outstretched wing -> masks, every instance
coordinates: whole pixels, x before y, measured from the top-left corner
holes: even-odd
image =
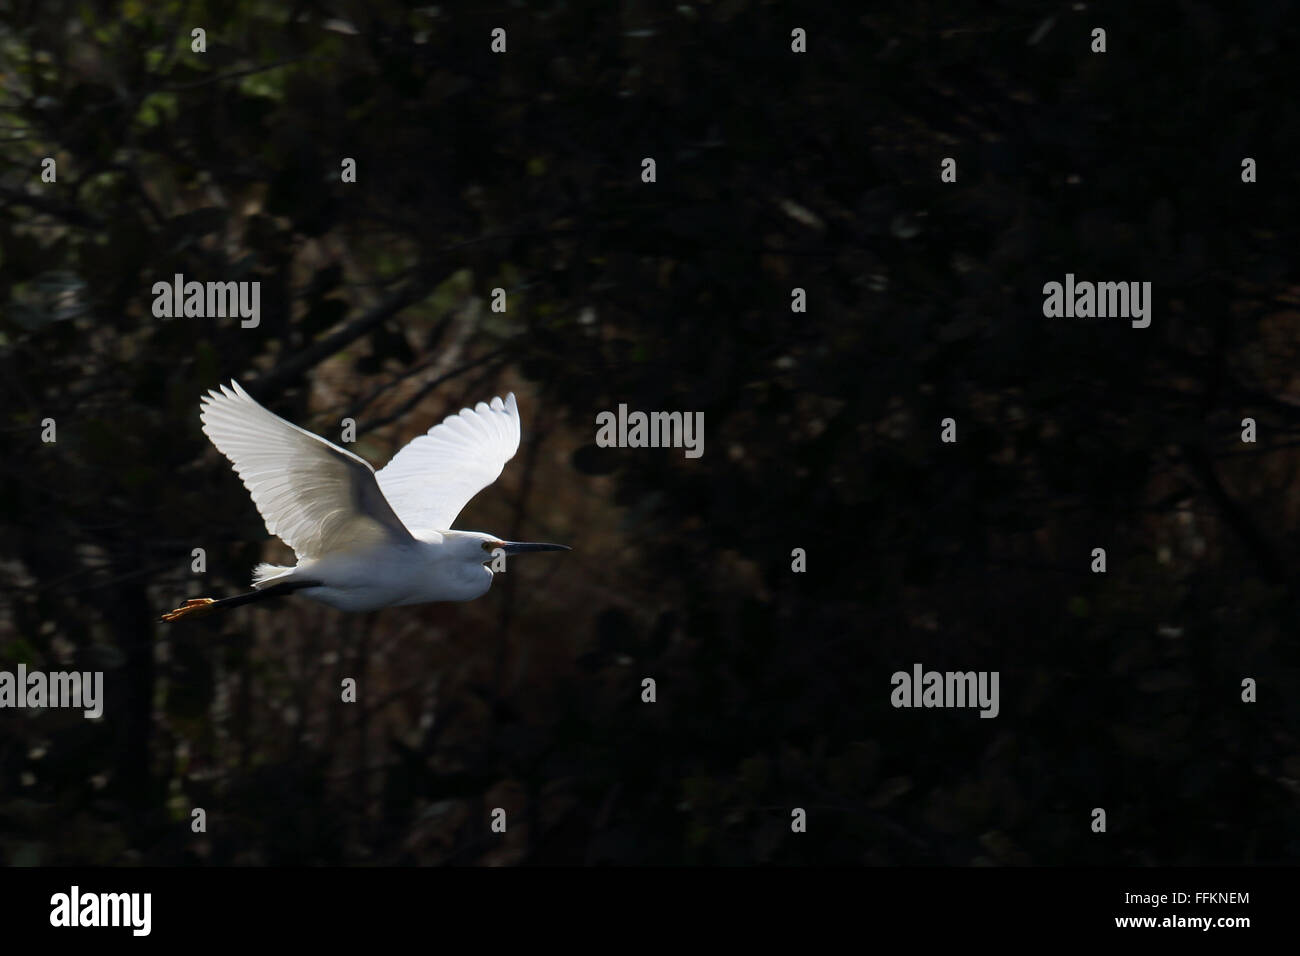
[[[456,517],[472,497],[499,477],[506,462],[514,456],[520,443],[520,424],[515,395],[511,392],[504,401],[495,397],[490,404],[481,402],[473,409],[463,409],[408,443],[375,475],[384,495],[405,525],[414,533],[448,530]]]
[[[386,539],[413,540],[380,490],[372,467],[359,457],[291,423],[262,407],[234,381],[210,392],[201,399],[202,428],[215,447],[231,461],[264,520],[269,533],[282,539],[301,559],[316,558],[328,552]]]

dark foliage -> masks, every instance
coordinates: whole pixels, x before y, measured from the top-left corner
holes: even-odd
[[[1296,573],[1300,407],[1295,13],[1286,5],[1000,3],[961,13],[928,4],[569,4],[79,3],[21,0],[0,32],[5,147],[0,172],[0,384],[6,452],[0,462],[0,665],[106,670],[106,716],[0,711],[0,863],[1237,863],[1293,861],[1300,850]],[[153,622],[183,597],[241,590],[267,536],[242,486],[198,430],[198,395],[232,376],[288,418],[336,440],[344,416],[358,421],[357,451],[375,463],[452,410],[513,387],[524,411],[525,444],[501,481],[472,504],[460,526],[575,545],[573,555],[520,563],[479,602],[349,616],[297,602],[170,630]],[[890,675],[913,666],[1001,671],[1001,715],[891,708]],[[1153,282],[1153,323],[1043,318],[1041,286],[1065,276]],[[178,273],[197,280],[261,280],[262,323],[153,317],[151,286]],[[595,447],[594,415],[618,407],[704,412],[705,453]],[[363,688],[357,705],[337,701],[344,676]],[[790,833],[791,807],[808,809],[808,833]],[[488,830],[491,808],[508,810],[508,834]],[[1090,832],[1091,808],[1107,808],[1109,833]],[[939,182],[941,159],[958,159],[958,183]],[[790,52],[791,28],[808,30],[808,54]],[[1089,52],[1093,27],[1108,29],[1108,53]],[[1241,443],[1242,418],[1257,419],[1259,443]],[[338,182],[343,157],[357,160],[358,182]],[[42,158],[57,159],[58,183],[40,182]],[[791,573],[791,549],[807,549],[808,573]],[[1258,161],[1259,183],[1240,181],[1244,156]],[[191,833],[191,808],[207,810],[207,834]],[[958,443],[939,443],[945,417],[958,421]],[[490,52],[492,28],[507,30],[508,53]],[[1240,701],[1245,677],[1259,681],[1259,703]],[[207,53],[190,52],[191,28],[206,29]],[[791,313],[791,288],[806,289],[808,312]],[[657,680],[658,702],[641,703],[642,678]],[[1089,571],[1095,547],[1107,549],[1107,574]],[[657,183],[641,182],[642,158],[656,158]],[[494,287],[507,290],[508,312],[490,311]]]

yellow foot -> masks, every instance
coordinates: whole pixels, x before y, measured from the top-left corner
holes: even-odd
[[[161,622],[173,622],[185,616],[198,614],[203,612],[211,605],[215,603],[214,599],[203,598],[189,600],[181,607],[162,615]]]

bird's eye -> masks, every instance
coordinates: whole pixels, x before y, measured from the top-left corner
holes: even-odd
[[[486,552],[490,553],[493,549],[492,548],[492,542],[484,541],[481,545],[482,549]]]

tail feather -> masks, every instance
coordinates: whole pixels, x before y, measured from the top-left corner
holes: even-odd
[[[256,566],[253,572],[252,584],[254,588],[261,588],[267,584],[282,578],[295,569],[291,567],[279,566],[267,563],[261,563]]]

